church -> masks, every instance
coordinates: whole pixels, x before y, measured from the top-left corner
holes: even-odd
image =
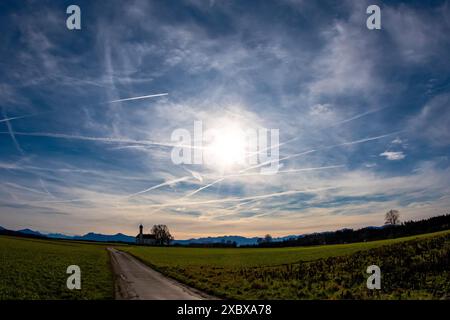
[[[143,227],[142,223],[139,227],[139,233],[136,237],[136,244],[141,245],[155,245],[156,243],[156,238],[154,234],[143,234]]]

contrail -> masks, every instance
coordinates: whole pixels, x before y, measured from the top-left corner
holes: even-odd
[[[151,208],[165,207],[178,206],[189,206],[205,204],[223,203],[234,202],[238,202],[256,199],[263,199],[282,196],[291,195],[302,193],[307,193],[323,191],[340,188],[338,187],[327,187],[323,188],[312,189],[298,190],[292,190],[274,193],[252,196],[237,198],[231,198],[233,197],[222,199],[216,199],[197,202],[187,202],[181,203],[177,201],[177,202],[161,204],[148,205],[144,207]]]
[[[264,148],[264,149],[258,151],[250,152],[246,153],[249,155],[244,158],[248,158],[255,154],[259,154],[266,151],[276,148],[277,148],[283,145],[288,144],[292,142],[300,139],[300,137],[296,137],[291,139],[273,146]]]
[[[190,174],[191,172],[191,176],[187,176],[172,180],[161,183],[149,188],[132,194],[126,198],[130,198],[159,188],[176,183],[188,180],[194,178],[198,180],[203,181],[203,179],[198,172],[192,171],[185,168]]]
[[[394,135],[395,135],[403,131],[404,130],[400,130],[400,131],[393,132],[391,133],[373,137],[366,138],[358,140],[347,142],[342,143],[326,147],[322,148],[324,149],[328,148],[332,148],[340,146],[350,145],[362,143],[370,141],[377,140],[388,137]]]
[[[247,205],[250,204],[252,204],[244,209],[246,210],[250,210],[254,208],[260,204],[260,199],[254,199],[243,203],[239,203],[235,205],[230,206],[226,208],[223,209],[227,211],[230,210],[232,211],[225,214],[217,216],[215,217],[222,217],[232,215],[239,211],[242,207]]]
[[[379,108],[370,110],[359,114],[352,117],[338,122],[330,126],[329,128],[332,128],[341,124],[347,123],[365,116],[382,110],[388,108],[386,107],[381,107]]]
[[[358,114],[329,126],[325,128],[327,129],[332,128],[337,126],[360,118],[365,116],[382,110],[388,108],[386,107],[382,107],[376,109],[370,110],[363,113]],[[254,154],[259,154],[266,151],[273,149],[300,139],[300,137],[296,137],[291,139],[274,146],[268,147],[264,149],[254,152],[248,152],[249,156],[245,158],[252,156]]]
[[[190,197],[195,194],[218,183],[224,180],[225,178],[226,177],[222,177],[210,183],[195,190],[180,198],[179,200],[181,200]]]
[[[145,146],[139,145],[129,145],[127,146],[123,146],[113,147],[109,149],[112,150],[116,150],[133,149],[143,149],[148,150]]]
[[[234,174],[223,176],[217,179],[212,182],[201,187],[181,197],[176,201],[179,201],[188,198],[196,194],[205,189],[209,188],[214,185],[228,178],[234,177],[251,176],[259,174],[257,173],[245,173],[243,174]],[[328,169],[344,167],[344,165],[333,165],[335,166],[330,166],[310,168],[292,169],[290,170],[280,171],[276,173],[291,173],[308,171]],[[147,189],[135,195],[152,190],[157,187],[159,187],[164,185],[166,184],[163,184]],[[177,179],[173,181],[177,181],[178,179]],[[184,179],[185,178],[181,178],[179,179]]]
[[[169,185],[180,182],[188,180],[192,177],[190,176],[187,176],[183,177],[169,181],[153,186],[149,188],[135,193],[128,196],[126,197],[129,198],[145,193],[149,192],[149,191],[157,189],[164,186]]]
[[[341,146],[357,144],[366,142],[380,139],[397,134],[402,131],[395,132],[383,135],[347,142],[342,143],[334,145],[322,147],[315,149],[308,150],[300,153],[289,155],[280,159],[276,160],[272,160],[261,163],[260,164],[248,167],[239,171],[237,176],[247,171],[265,166],[274,162],[279,162],[315,152],[322,150],[333,148]],[[224,180],[227,176],[224,176],[211,183],[200,188],[192,192],[181,198],[180,200],[191,196]]]
[[[270,215],[275,212],[279,211],[278,207],[277,209],[270,210],[270,211],[255,215],[254,215],[250,217],[243,217],[243,219],[246,219],[257,218]],[[219,218],[222,216],[218,216]]]
[[[243,206],[251,203],[257,202],[260,200],[258,199],[252,199],[254,200],[250,200],[246,202],[240,203],[239,203],[236,205],[234,205],[224,208],[224,210],[227,210],[236,209],[232,211],[234,211]]]
[[[4,183],[5,186],[9,186],[14,188],[27,191],[38,194],[44,195],[48,195],[47,193],[43,192],[40,191],[32,188],[30,188],[13,183]]]
[[[183,167],[183,169],[184,169],[189,172],[192,176],[194,178],[200,181],[201,182],[203,182],[203,178],[199,172],[189,170],[189,169]]]
[[[127,101],[138,100],[150,98],[163,96],[167,96],[169,94],[167,93],[161,93],[159,94],[155,94],[142,96],[126,98],[109,101],[106,103],[113,103]]]
[[[121,198],[122,199],[128,199],[137,196],[162,187],[168,185],[191,179],[191,176],[187,176],[168,181],[165,182],[151,187],[147,189],[131,194]],[[95,199],[89,198],[80,198],[78,199],[61,200],[47,201],[39,201],[39,203],[65,203],[69,202],[90,201],[95,201]]]
[[[60,139],[91,141],[110,143],[122,143],[135,144],[134,148],[138,147],[136,145],[152,146],[173,147],[178,147],[194,149],[203,149],[203,147],[199,146],[184,145],[179,143],[161,142],[149,140],[139,140],[119,138],[105,137],[97,137],[74,135],[57,133],[39,132],[14,132],[15,135],[24,136],[46,137]],[[9,132],[0,132],[0,134],[9,134]]]
[[[4,119],[3,119],[7,126],[8,130],[8,134],[10,135],[13,142],[17,150],[20,154],[24,155],[24,151],[23,150],[19,144],[15,136],[14,132],[10,123],[6,114],[5,108],[2,107],[2,111]]]
[[[79,198],[81,199],[77,199],[59,200],[45,200],[35,201],[27,202],[30,204],[49,203],[64,203],[81,202],[92,201],[96,201],[96,199],[87,199]]]
[[[40,177],[39,180],[42,188],[51,198],[56,199],[56,197],[52,194],[49,192],[44,183],[42,179]]]
[[[244,173],[232,174],[224,176],[221,177],[214,181],[195,190],[191,192],[180,198],[178,199],[181,200],[187,198],[197,193],[218,183],[228,178],[250,176],[259,175],[259,173],[255,172],[253,173]],[[277,174],[282,173],[291,173],[302,172],[318,170],[331,169],[344,167],[344,165],[332,165],[334,166],[315,167],[311,168],[289,169],[291,170],[278,171]]]
[[[372,137],[342,143],[318,148],[305,151],[300,153],[289,155],[280,159],[267,161],[263,163],[250,167],[240,170],[239,173],[245,172],[249,170],[265,166],[265,165],[270,164],[275,162],[279,162],[297,157],[307,154],[317,152],[317,151],[329,149],[341,146],[351,145],[377,140],[391,136],[399,133],[403,131],[397,131],[388,134]]]
[[[319,149],[312,149],[300,153],[294,154],[284,157],[280,159],[275,160],[271,160],[261,163],[260,164],[248,167],[239,171],[239,173],[242,173],[250,170],[253,169],[259,168],[271,163],[276,162],[280,162],[289,159],[297,157],[311,153],[315,152]]]
[[[133,144],[148,145],[170,147],[181,147],[194,148],[196,147],[185,145],[181,145],[173,143],[160,142],[148,140],[138,140],[118,138],[104,137],[96,137],[73,135],[57,133],[37,132],[14,132],[15,135],[24,136],[47,137],[51,138],[64,139],[75,140],[92,141],[110,143],[126,143]],[[0,132],[0,134],[10,134],[10,132]]]
[[[29,116],[19,116],[17,117],[13,117],[2,119],[0,119],[0,123],[9,121],[13,120],[20,119],[28,117],[31,117]]]
[[[333,165],[331,166],[315,167],[307,168],[291,169],[287,170],[277,171],[277,174],[290,173],[302,172],[328,169],[341,168],[346,166],[344,165]],[[227,177],[237,177],[250,176],[259,175],[259,173],[257,172],[252,172],[254,173],[249,173],[235,174],[224,176]]]

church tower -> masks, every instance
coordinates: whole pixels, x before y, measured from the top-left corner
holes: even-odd
[[[144,225],[140,224],[139,229],[139,241],[142,245],[143,241],[143,226]]]

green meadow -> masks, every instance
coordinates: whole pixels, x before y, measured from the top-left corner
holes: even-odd
[[[237,299],[433,299],[450,298],[450,274],[448,269],[450,252],[450,231],[386,240],[352,244],[282,248],[206,248],[121,247],[145,263],[165,274],[187,284],[219,297]],[[366,288],[366,268],[374,263],[382,269],[382,289],[373,291]]]
[[[132,246],[122,247],[119,249],[128,252],[155,267],[194,266],[235,267],[243,266],[244,267],[277,265],[294,263],[350,254],[363,250],[375,248],[382,246],[415,239],[420,239],[443,234],[449,233],[450,231],[444,231],[435,233],[392,239],[359,243],[331,245],[300,247],[274,248],[199,248],[173,247],[154,247]]]
[[[99,244],[69,241],[43,240],[0,236],[0,300],[11,299],[113,299],[114,282],[106,246],[114,246],[131,254],[155,269],[182,282],[222,298],[247,299],[440,299],[450,299],[450,276],[448,268],[450,264],[450,231],[395,239],[351,244],[281,248],[194,248],[172,247],[146,247],[129,245]],[[380,266],[382,273],[382,289],[374,291],[366,289],[366,267],[373,264]],[[67,277],[66,270],[69,265],[77,265],[81,267],[82,290],[69,290],[66,286]]]
[[[108,253],[104,245],[90,244],[65,241],[31,239],[0,236],[0,300],[11,299],[93,299],[112,299],[114,295],[113,290],[113,278]],[[82,290],[69,290],[66,285],[67,277],[66,270],[69,265],[77,265],[81,268]]]

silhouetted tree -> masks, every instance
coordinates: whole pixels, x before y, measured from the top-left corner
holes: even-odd
[[[400,218],[399,220],[400,215],[398,210],[390,210],[386,213],[385,218],[385,224],[388,225],[395,225],[399,224],[400,220]]]
[[[155,235],[156,243],[159,245],[169,245],[172,240],[174,240],[173,236],[171,235],[167,226],[162,224],[160,225],[154,225],[152,228],[151,232]]]
[[[264,238],[264,242],[268,243],[271,242],[272,242],[272,236],[270,234],[266,234]]]

